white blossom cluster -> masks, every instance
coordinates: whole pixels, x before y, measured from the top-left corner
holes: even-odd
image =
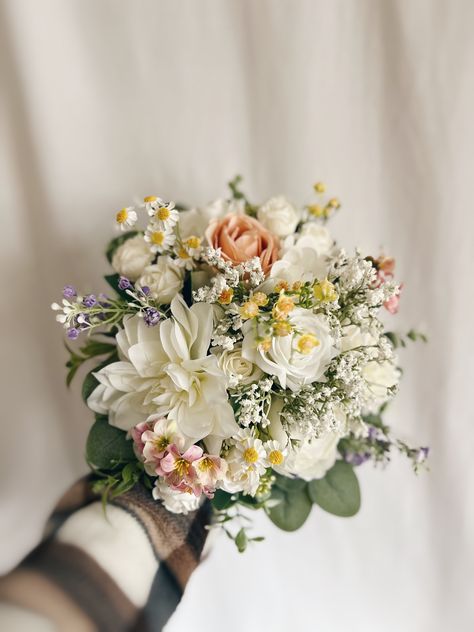
[[[379,314],[382,307],[395,314],[401,289],[393,280],[394,259],[365,257],[357,250],[353,256],[338,248],[324,223],[340,205],[335,197],[300,209],[280,195],[257,207],[241,201],[219,200],[204,208],[178,212],[173,203],[149,195],[140,207],[148,215],[145,229],[128,235],[109,252],[121,299],[97,299],[92,295],[76,298],[75,288],[65,287],[63,306],[53,305],[73,340],[82,328],[98,321],[120,327],[120,346],[126,359],[108,364],[97,372],[99,385],[88,399],[89,406],[134,438],[136,452],[145,465],[145,472],[156,472],[154,494],[177,512],[191,509],[180,496],[205,494],[212,498],[217,489],[257,497],[271,488],[273,473],[310,480],[323,477],[341,454],[340,442],[355,437],[362,445],[368,434],[367,415],[378,411],[396,392],[400,376],[393,345]],[[123,231],[134,227],[139,218],[136,209],[128,206],[117,213],[116,220]],[[133,342],[134,353],[127,354],[123,346]],[[319,193],[324,189],[320,182],[315,189]]]

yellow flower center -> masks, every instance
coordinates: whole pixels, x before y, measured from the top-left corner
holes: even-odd
[[[257,316],[259,312],[259,308],[257,304],[252,301],[247,301],[241,306],[240,311],[241,316],[245,319],[249,319],[253,318]]]
[[[268,458],[269,462],[273,465],[279,465],[283,462],[284,458],[282,452],[278,450],[272,450],[268,456]]]
[[[252,447],[245,449],[243,456],[244,460],[249,464],[252,464],[258,461],[258,453],[256,449]]]
[[[318,182],[314,184],[313,187],[316,193],[324,193],[326,190],[326,185],[322,182]]]
[[[266,306],[269,300],[268,297],[265,293],[261,292],[257,292],[252,295],[251,300],[258,306]]]
[[[273,325],[273,333],[275,336],[282,337],[286,336],[290,334],[292,330],[291,324],[287,321],[283,320],[282,320],[275,322]]]
[[[276,307],[279,312],[286,315],[293,310],[295,306],[292,298],[283,294],[278,300],[276,304]]]
[[[128,211],[124,208],[123,207],[116,215],[116,219],[117,223],[122,224],[127,221],[128,215]]]
[[[169,219],[170,215],[170,210],[166,207],[160,207],[157,212],[156,215],[160,221],[165,221]]]
[[[190,465],[190,463],[186,460],[182,458],[180,458],[175,460],[174,469],[178,474],[179,476],[183,477],[187,475],[189,471]]]
[[[150,236],[151,242],[155,245],[160,246],[164,243],[165,237],[165,233],[162,231],[153,231]]]
[[[310,354],[314,348],[320,345],[320,342],[317,337],[313,334],[308,333],[300,336],[296,345],[299,352],[305,355]]]
[[[319,204],[312,204],[308,206],[308,210],[310,214],[318,218],[323,216],[324,215],[324,211],[323,207]]]
[[[283,291],[281,290],[287,291],[289,288],[289,283],[283,280],[281,280],[276,284],[275,289],[275,291],[278,292]]]
[[[339,200],[337,199],[339,198],[331,198],[328,203],[328,207],[335,209],[341,208],[340,207],[341,205]]]
[[[270,350],[271,346],[271,339],[269,338],[265,338],[259,343],[258,348],[263,352],[267,352]]]
[[[170,441],[168,437],[164,435],[162,435],[153,441],[154,446],[155,446],[158,451],[162,451],[166,450],[166,449],[170,443]]]
[[[218,299],[219,303],[226,305],[231,303],[233,298],[234,293],[233,289],[229,288],[227,289],[222,291]]]
[[[338,296],[335,287],[332,283],[327,280],[323,280],[315,284],[313,288],[313,292],[314,296],[318,301],[325,302],[332,302],[337,300]]]
[[[158,200],[156,196],[146,196],[144,199],[144,203],[152,203]]]
[[[201,240],[199,237],[195,236],[190,236],[186,241],[185,243],[188,248],[194,249],[199,248],[201,244]]]
[[[190,255],[186,248],[183,246],[177,250],[177,254],[179,258],[184,259],[189,259],[190,257]]]
[[[214,468],[214,464],[212,460],[208,457],[203,457],[205,458],[201,459],[198,465],[199,470],[204,471],[208,471]]]

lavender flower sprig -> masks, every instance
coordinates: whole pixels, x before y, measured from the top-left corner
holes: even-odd
[[[102,294],[97,297],[92,294],[83,296],[78,294],[72,285],[64,286],[62,304],[56,302],[51,305],[51,309],[58,312],[55,319],[65,327],[69,339],[74,340],[78,338],[81,333],[85,331],[89,333],[96,328],[100,327],[106,330],[121,323],[125,315],[137,313],[144,318],[145,322],[148,326],[155,326],[165,314],[154,301],[148,288],[134,288],[128,279],[122,277],[119,282],[120,290],[125,291],[133,300],[114,299]]]

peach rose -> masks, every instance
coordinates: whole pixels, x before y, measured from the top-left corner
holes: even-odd
[[[240,264],[254,257],[259,257],[261,262],[263,272],[267,275],[270,271],[273,264],[278,259],[279,245],[279,239],[265,228],[259,221],[246,215],[234,214],[229,214],[222,219],[211,221],[205,234],[210,245],[215,248],[221,248],[223,258],[235,264]]]

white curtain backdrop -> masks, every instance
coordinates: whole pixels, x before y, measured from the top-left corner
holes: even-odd
[[[431,473],[414,476],[407,462],[396,457],[384,473],[366,465],[359,470],[363,493],[361,514],[347,521],[315,510],[300,533],[279,533],[264,516],[255,516],[255,532],[267,538],[240,556],[223,535],[191,581],[183,602],[165,630],[171,632],[187,629],[212,631],[391,632],[468,632],[474,621],[473,382],[473,216],[472,200],[474,133],[474,3],[469,0],[134,0],[4,0],[0,5],[1,119],[1,325],[0,571],[7,571],[38,542],[45,519],[61,492],[84,471],[83,446],[92,417],[81,403],[78,387],[66,391],[61,331],[48,307],[68,282],[87,290],[106,289],[100,276],[108,270],[101,250],[112,233],[112,214],[138,197],[154,193],[186,203],[203,203],[226,193],[225,183],[237,173],[245,175],[245,188],[256,201],[281,192],[302,203],[310,200],[312,183],[321,178],[344,203],[331,231],[349,248],[359,245],[377,255],[380,247],[397,258],[399,275],[405,284],[397,329],[424,324],[431,338],[429,346],[412,346],[401,354],[405,372],[400,394],[388,416],[402,438],[432,447]]]

